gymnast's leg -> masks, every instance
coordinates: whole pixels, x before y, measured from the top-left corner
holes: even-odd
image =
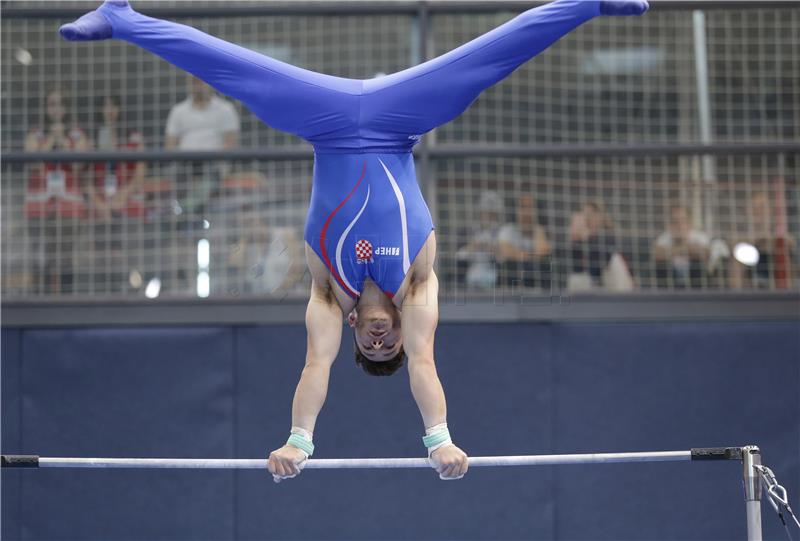
[[[527,11],[509,22],[442,56],[399,73],[365,82],[365,99],[363,105],[363,117],[374,130],[413,135],[422,134],[457,117],[485,90],[508,76],[521,65],[537,55],[575,28],[599,15],[631,15],[644,13],[649,8],[647,0],[558,0],[544,6]]]
[[[226,95],[240,100],[260,118],[272,127],[308,138],[319,132],[329,133],[352,122],[352,115],[344,109],[356,100],[346,98],[360,92],[359,82],[332,77],[295,67],[211,36],[191,27],[142,15],[131,8],[126,0],[107,0],[100,8],[61,28],[63,38],[74,41],[116,38],[130,42],[157,55],[176,66],[195,75]]]

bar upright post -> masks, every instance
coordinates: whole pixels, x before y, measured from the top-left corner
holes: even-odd
[[[760,449],[756,446],[747,446],[742,448],[743,476],[745,499],[747,518],[747,537],[748,541],[762,541],[761,516],[761,486],[759,474],[754,466],[761,466],[761,454]]]

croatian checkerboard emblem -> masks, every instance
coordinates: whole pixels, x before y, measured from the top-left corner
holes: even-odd
[[[356,242],[355,249],[358,263],[372,262],[373,258],[373,249],[372,244],[368,241],[363,239]]]

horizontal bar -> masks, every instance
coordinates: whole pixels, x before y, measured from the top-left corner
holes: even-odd
[[[266,469],[268,459],[189,459],[167,458],[90,458],[38,457],[38,467],[43,468],[132,468],[157,469]],[[618,463],[691,461],[693,451],[666,451],[664,452],[645,452],[509,456],[473,457],[469,458],[469,467],[494,467]],[[306,462],[304,469],[386,469],[431,468],[427,458],[365,458],[363,459],[311,459]],[[19,467],[15,464],[27,464],[31,461],[18,456],[5,456],[2,462],[4,467]]]
[[[448,158],[491,157],[524,158],[634,156],[715,155],[772,154],[800,153],[800,142],[789,141],[770,143],[684,144],[594,145],[492,145],[466,144],[432,145],[428,147],[429,158]],[[82,162],[137,161],[158,162],[272,160],[297,161],[311,159],[314,151],[307,145],[279,147],[265,147],[219,151],[131,151],[115,152],[103,151],[81,152],[29,152],[15,151],[3,153],[0,159],[3,163],[28,163],[46,161]]]
[[[198,17],[222,17],[226,18],[259,16],[314,15],[414,15],[424,6],[430,13],[494,13],[502,11],[518,12],[548,3],[544,1],[493,0],[489,2],[449,0],[445,1],[390,1],[362,2],[356,1],[334,2],[323,0],[319,1],[233,3],[229,6],[151,7],[141,2],[136,9],[147,15],[163,18]],[[655,11],[668,10],[721,9],[776,9],[797,7],[798,2],[766,0],[747,2],[733,2],[726,0],[651,0],[651,9]],[[3,9],[3,19],[24,19],[28,18],[51,19],[75,18],[87,11],[82,8],[39,8],[17,7],[13,4]]]

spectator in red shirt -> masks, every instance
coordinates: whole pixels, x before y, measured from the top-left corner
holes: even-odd
[[[36,279],[38,293],[67,294],[73,290],[74,274],[73,250],[81,222],[87,215],[82,179],[85,169],[80,163],[42,162],[29,167],[24,213],[27,221],[31,247],[36,263]],[[46,95],[44,127],[35,127],[30,130],[25,141],[25,150],[30,152],[53,151],[84,151],[89,149],[90,143],[84,131],[68,117],[64,96],[61,90],[55,88]]]
[[[146,162],[109,162],[94,163],[93,178],[88,187],[92,215],[96,219],[94,224],[96,284],[103,293],[121,293],[128,273],[135,267],[128,261],[139,252],[135,242],[144,214],[143,184],[146,171]],[[95,145],[98,150],[110,151],[119,150],[125,151],[144,150],[143,134],[135,130],[126,131],[120,126],[121,102],[117,96],[105,96],[100,103],[101,122],[97,131]],[[107,274],[103,274],[103,269],[107,269]]]

